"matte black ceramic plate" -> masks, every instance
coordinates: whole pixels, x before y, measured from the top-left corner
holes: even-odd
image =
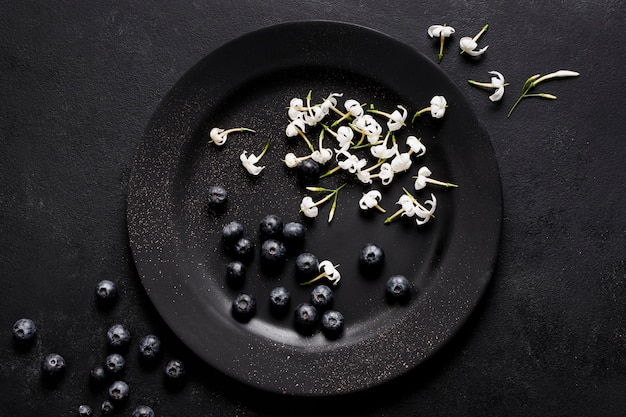
[[[187,346],[214,367],[240,381],[266,390],[297,395],[329,395],[363,390],[404,374],[427,359],[452,337],[467,318],[484,291],[496,263],[502,216],[499,172],[489,138],[457,88],[435,64],[410,47],[379,32],[356,26],[329,22],[304,22],[279,25],[247,34],[215,50],[186,73],[163,100],[150,121],[135,157],[128,200],[128,223],[132,252],[144,287],[164,319]],[[344,94],[339,103],[350,97],[390,112],[402,104],[411,114],[427,105],[433,95],[444,95],[450,105],[444,118],[437,121],[426,114],[400,132],[398,138],[413,134],[421,137],[429,152],[389,186],[372,185],[384,193],[382,204],[392,214],[403,187],[411,189],[417,169],[426,164],[437,178],[459,184],[455,189],[430,188],[415,193],[422,202],[433,193],[439,199],[435,218],[421,228],[409,217],[384,226],[384,214],[363,215],[357,204],[365,188],[353,181],[340,193],[334,222],[326,223],[329,204],[320,207],[321,215],[313,221],[304,221],[298,204],[307,191],[298,185],[294,174],[280,160],[288,152],[307,153],[302,139],[286,137],[287,107],[292,97],[304,98],[311,89],[315,102],[336,91]],[[335,306],[346,318],[345,334],[337,340],[329,340],[320,332],[304,337],[294,330],[292,315],[278,319],[269,314],[268,296],[270,289],[281,284],[292,291],[292,306],[308,299],[311,288],[299,286],[293,277],[293,256],[281,274],[265,275],[253,261],[242,289],[232,289],[225,283],[225,266],[229,259],[220,243],[222,226],[235,219],[245,224],[247,236],[256,241],[259,221],[269,212],[281,216],[284,221],[303,221],[307,229],[306,250],[340,265],[343,280],[335,290]],[[375,242],[386,251],[386,265],[379,277],[362,277],[356,261],[364,243]],[[383,293],[388,275],[403,274],[410,278],[416,292],[408,305],[389,305]],[[253,294],[258,300],[258,313],[249,323],[241,323],[231,318],[230,303],[240,290]],[[271,145],[261,164],[267,166],[258,178],[246,174],[238,159],[243,150],[258,154],[269,138]],[[210,185],[223,185],[229,192],[228,210],[220,215],[207,211],[207,190]],[[223,148],[207,143],[211,127],[240,127],[254,128],[258,133],[232,133]],[[319,185],[332,188],[347,180],[343,174],[324,178]]]

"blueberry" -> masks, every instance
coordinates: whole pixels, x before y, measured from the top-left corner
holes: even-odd
[[[295,264],[296,268],[295,273],[296,280],[300,283],[306,282],[316,277],[319,273],[319,265],[318,258],[310,252],[304,252],[296,257]]]
[[[66,368],[66,364],[64,359],[60,354],[52,353],[47,355],[44,359],[42,363],[42,370],[45,376],[50,377],[59,377],[64,373]]]
[[[104,384],[106,380],[106,372],[105,367],[101,365],[97,365],[90,370],[89,381],[93,388],[101,388]]]
[[[327,310],[323,315],[321,321],[322,331],[328,338],[333,339],[338,338],[342,334],[344,326],[344,318],[343,314],[335,310]]]
[[[221,212],[225,211],[227,203],[228,198],[228,194],[225,188],[220,186],[210,186],[208,189],[208,206],[211,211],[216,212]]]
[[[37,330],[34,321],[27,318],[23,318],[16,321],[13,326],[13,335],[15,340],[20,343],[29,343],[33,341],[36,335]]]
[[[144,360],[152,360],[158,358],[160,354],[161,344],[160,337],[150,334],[145,336],[140,340],[139,345],[139,351],[140,357]]]
[[[130,333],[124,325],[120,324],[116,324],[111,326],[107,332],[107,343],[111,348],[118,349],[122,349],[127,347],[130,342]]]
[[[359,261],[359,266],[362,273],[367,276],[372,276],[381,272],[385,258],[384,250],[379,246],[373,243],[368,243],[360,250]]]
[[[113,382],[110,386],[108,390],[109,398],[113,403],[121,403],[127,400],[129,395],[130,389],[127,383],[123,381],[119,380]]]
[[[285,245],[280,241],[273,239],[267,239],[262,244],[260,254],[260,263],[262,268],[267,271],[276,271],[283,267],[287,258],[287,251]]]
[[[242,237],[233,245],[232,250],[232,254],[236,260],[239,260],[245,263],[249,263],[252,259],[254,254],[254,243],[249,239],[245,237]]]
[[[104,279],[99,282],[96,286],[95,291],[96,300],[102,304],[111,304],[115,302],[117,298],[118,293],[116,284],[110,280]]]
[[[78,409],[78,413],[79,417],[91,417],[93,414],[92,408],[90,406],[86,405],[80,405]]]
[[[262,219],[259,226],[259,236],[262,241],[268,239],[280,239],[282,235],[283,227],[283,223],[282,219],[278,216],[273,214],[269,214]]]
[[[152,408],[148,406],[142,405],[138,405],[140,406],[135,407],[133,411],[132,412],[131,417],[155,417],[155,414]]]
[[[232,288],[240,288],[244,283],[247,270],[246,266],[240,261],[233,261],[228,263],[226,267],[226,281],[228,285]]]
[[[270,309],[272,313],[278,316],[282,316],[289,310],[289,306],[291,301],[291,296],[288,290],[284,287],[277,287],[272,289],[270,293]]]
[[[300,303],[296,308],[294,312],[294,317],[295,327],[297,331],[304,335],[309,335],[314,332],[319,320],[318,311],[312,304],[308,303]]]
[[[166,380],[170,383],[178,383],[182,381],[186,376],[186,372],[185,367],[183,362],[177,359],[173,359],[168,361],[164,367],[164,376]]]
[[[109,354],[105,359],[104,364],[104,368],[106,372],[112,375],[117,375],[121,373],[125,370],[126,364],[124,357],[117,353]]]
[[[300,249],[304,245],[305,237],[305,229],[303,224],[299,222],[290,222],[283,225],[282,236],[282,240],[290,253]]]
[[[297,174],[297,179],[300,184],[304,186],[315,184],[319,181],[321,170],[320,164],[315,161],[311,159],[305,159],[300,162],[297,166],[296,170]]]
[[[311,304],[316,307],[317,310],[322,311],[326,310],[332,306],[333,300],[333,291],[327,286],[323,284],[319,284],[313,289],[311,293]]]
[[[228,247],[230,247],[235,244],[238,240],[242,238],[244,234],[244,229],[243,225],[239,222],[235,221],[231,221],[230,223],[225,226],[222,230],[222,240],[224,244]]]
[[[115,410],[115,408],[111,401],[107,400],[106,400],[102,402],[101,407],[101,411],[103,415],[107,415],[112,414]]]
[[[234,318],[241,322],[247,322],[255,315],[256,311],[256,301],[254,297],[250,295],[245,293],[241,293],[233,300],[231,311]]]
[[[386,287],[386,293],[387,299],[391,302],[397,302],[403,304],[409,301],[411,294],[411,285],[409,281],[405,276],[401,275],[394,275],[387,280]]]

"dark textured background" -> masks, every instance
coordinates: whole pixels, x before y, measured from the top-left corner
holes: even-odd
[[[130,324],[134,336],[154,332],[165,340],[165,357],[188,357],[187,349],[165,328],[138,281],[127,240],[125,216],[127,187],[133,154],[152,112],[176,80],[200,59],[225,42],[254,29],[291,20],[330,19],[360,24],[386,32],[436,60],[437,44],[426,35],[428,25],[445,22],[458,30],[440,66],[465,93],[490,135],[501,170],[505,213],[499,265],[486,295],[463,330],[429,362],[396,381],[363,394],[316,401],[269,396],[234,383],[189,356],[189,380],[179,392],[165,389],[159,370],[143,369],[131,353],[125,379],[132,384],[131,404],[148,403],[161,416],[205,416],[332,415],[347,406],[342,415],[379,416],[458,415],[503,416],[620,416],[626,407],[626,175],[624,74],[626,50],[619,31],[626,22],[626,3],[618,0],[549,1],[491,1],[389,2],[274,1],[148,2],[131,1],[89,2],[45,2],[1,0],[0,5],[0,179],[0,416],[72,416],[82,402],[97,407],[105,395],[87,389],[87,371],[106,354],[103,336],[108,327],[119,320]],[[526,99],[509,120],[505,117],[526,77],[563,68],[581,72],[578,78],[546,83],[543,89],[558,96],[558,101]],[[39,374],[40,359],[52,350],[68,358],[68,373],[57,387],[42,385]],[[511,84],[501,104],[490,103],[487,92],[467,85],[466,79],[488,80],[490,69],[502,72]],[[11,336],[12,322],[26,315],[39,324],[37,344],[24,351],[15,349]],[[93,285],[105,276],[119,283],[122,295],[114,309],[99,311],[93,302]],[[491,27],[480,43],[491,45],[481,60],[458,56],[456,45],[461,36],[474,34],[487,22]]]

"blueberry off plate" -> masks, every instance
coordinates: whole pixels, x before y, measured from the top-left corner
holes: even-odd
[[[163,319],[189,348],[215,368],[237,380],[263,390],[294,395],[334,395],[367,389],[402,375],[427,360],[455,334],[469,316],[487,286],[497,261],[502,215],[501,187],[497,164],[489,138],[457,88],[435,64],[405,44],[368,28],[332,22],[293,22],[259,30],[229,42],[200,61],[177,82],[154,113],[136,153],[130,182],[127,214],[130,243],[140,279]],[[302,157],[310,152],[301,137],[287,137],[288,105],[293,97],[305,98],[310,90],[313,103],[318,103],[332,93],[342,93],[339,103],[351,98],[391,113],[400,104],[410,112],[403,129],[395,133],[399,141],[413,134],[427,147],[427,154],[414,159],[412,167],[384,187],[378,180],[366,186],[343,171],[319,180],[317,185],[330,189],[347,184],[338,194],[334,220],[327,222],[331,201],[319,206],[320,215],[314,219],[304,218],[299,207],[304,196],[319,197],[299,184],[294,171],[281,160],[290,152]],[[344,328],[339,336],[330,338],[318,329],[304,335],[295,329],[293,312],[298,304],[310,301],[313,286],[302,286],[294,277],[295,253],[288,254],[284,267],[270,273],[260,268],[259,222],[268,214],[278,215],[284,222],[301,222],[305,227],[305,242],[301,249],[340,266],[341,280],[337,286],[321,280],[333,290],[333,309],[341,312]],[[256,244],[253,258],[237,288],[227,283],[226,265],[232,260],[222,245],[222,228],[233,220],[244,225],[244,234]],[[407,188],[422,202],[433,194],[438,198],[435,217],[422,227],[405,215],[386,225],[383,221],[400,207],[395,203]],[[369,242],[384,249],[385,262],[377,274],[364,274],[359,267],[360,250]],[[390,303],[386,296],[387,278],[398,275],[407,277],[412,290],[408,303]],[[414,192],[414,178],[420,166],[428,166],[434,176],[459,185],[455,188],[434,187]],[[236,320],[231,313],[232,302],[242,291],[256,298],[256,311],[248,321]],[[411,115],[437,95],[445,95],[448,105],[444,119],[435,119],[424,113],[411,124]],[[284,287],[291,295],[290,315],[273,315],[269,294],[276,287]],[[243,151],[259,154],[269,141],[269,148],[258,165],[266,168],[256,177],[244,170],[239,157]],[[358,203],[364,192],[378,188],[386,214],[361,211]],[[209,131],[213,128],[245,127],[256,131],[232,133],[223,147],[209,142]],[[207,204],[209,187],[222,186],[228,193],[226,210],[214,211]],[[319,128],[310,130],[312,143],[317,144]]]

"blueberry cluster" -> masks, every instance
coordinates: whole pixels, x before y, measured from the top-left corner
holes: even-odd
[[[106,396],[101,403],[99,409],[100,415],[110,415],[124,408],[128,402],[131,390],[129,383],[124,380],[124,374],[127,367],[127,355],[131,342],[131,333],[126,325],[118,323],[111,326],[105,334],[105,342],[108,354],[101,363],[91,368],[89,372],[89,380],[90,388],[95,392],[105,390]],[[66,359],[62,355],[53,352],[45,355],[41,363],[42,378],[49,384],[55,384],[61,381],[67,369]],[[137,354],[142,365],[149,367],[158,366],[161,355],[161,341],[158,336],[150,334],[141,338],[138,345]],[[21,318],[14,323],[12,330],[13,337],[17,347],[24,350],[35,342],[37,334],[37,328],[34,321],[28,318]],[[112,281],[108,280],[102,280],[96,285],[95,292],[96,303],[100,307],[109,307],[116,302],[118,295],[117,285]],[[162,369],[166,385],[179,386],[184,381],[185,371],[183,363],[178,360],[169,360]],[[146,405],[137,405],[132,411],[132,417],[154,417],[155,413],[152,408]],[[94,411],[90,405],[82,404],[77,408],[77,415],[81,417],[89,417],[94,415]]]

